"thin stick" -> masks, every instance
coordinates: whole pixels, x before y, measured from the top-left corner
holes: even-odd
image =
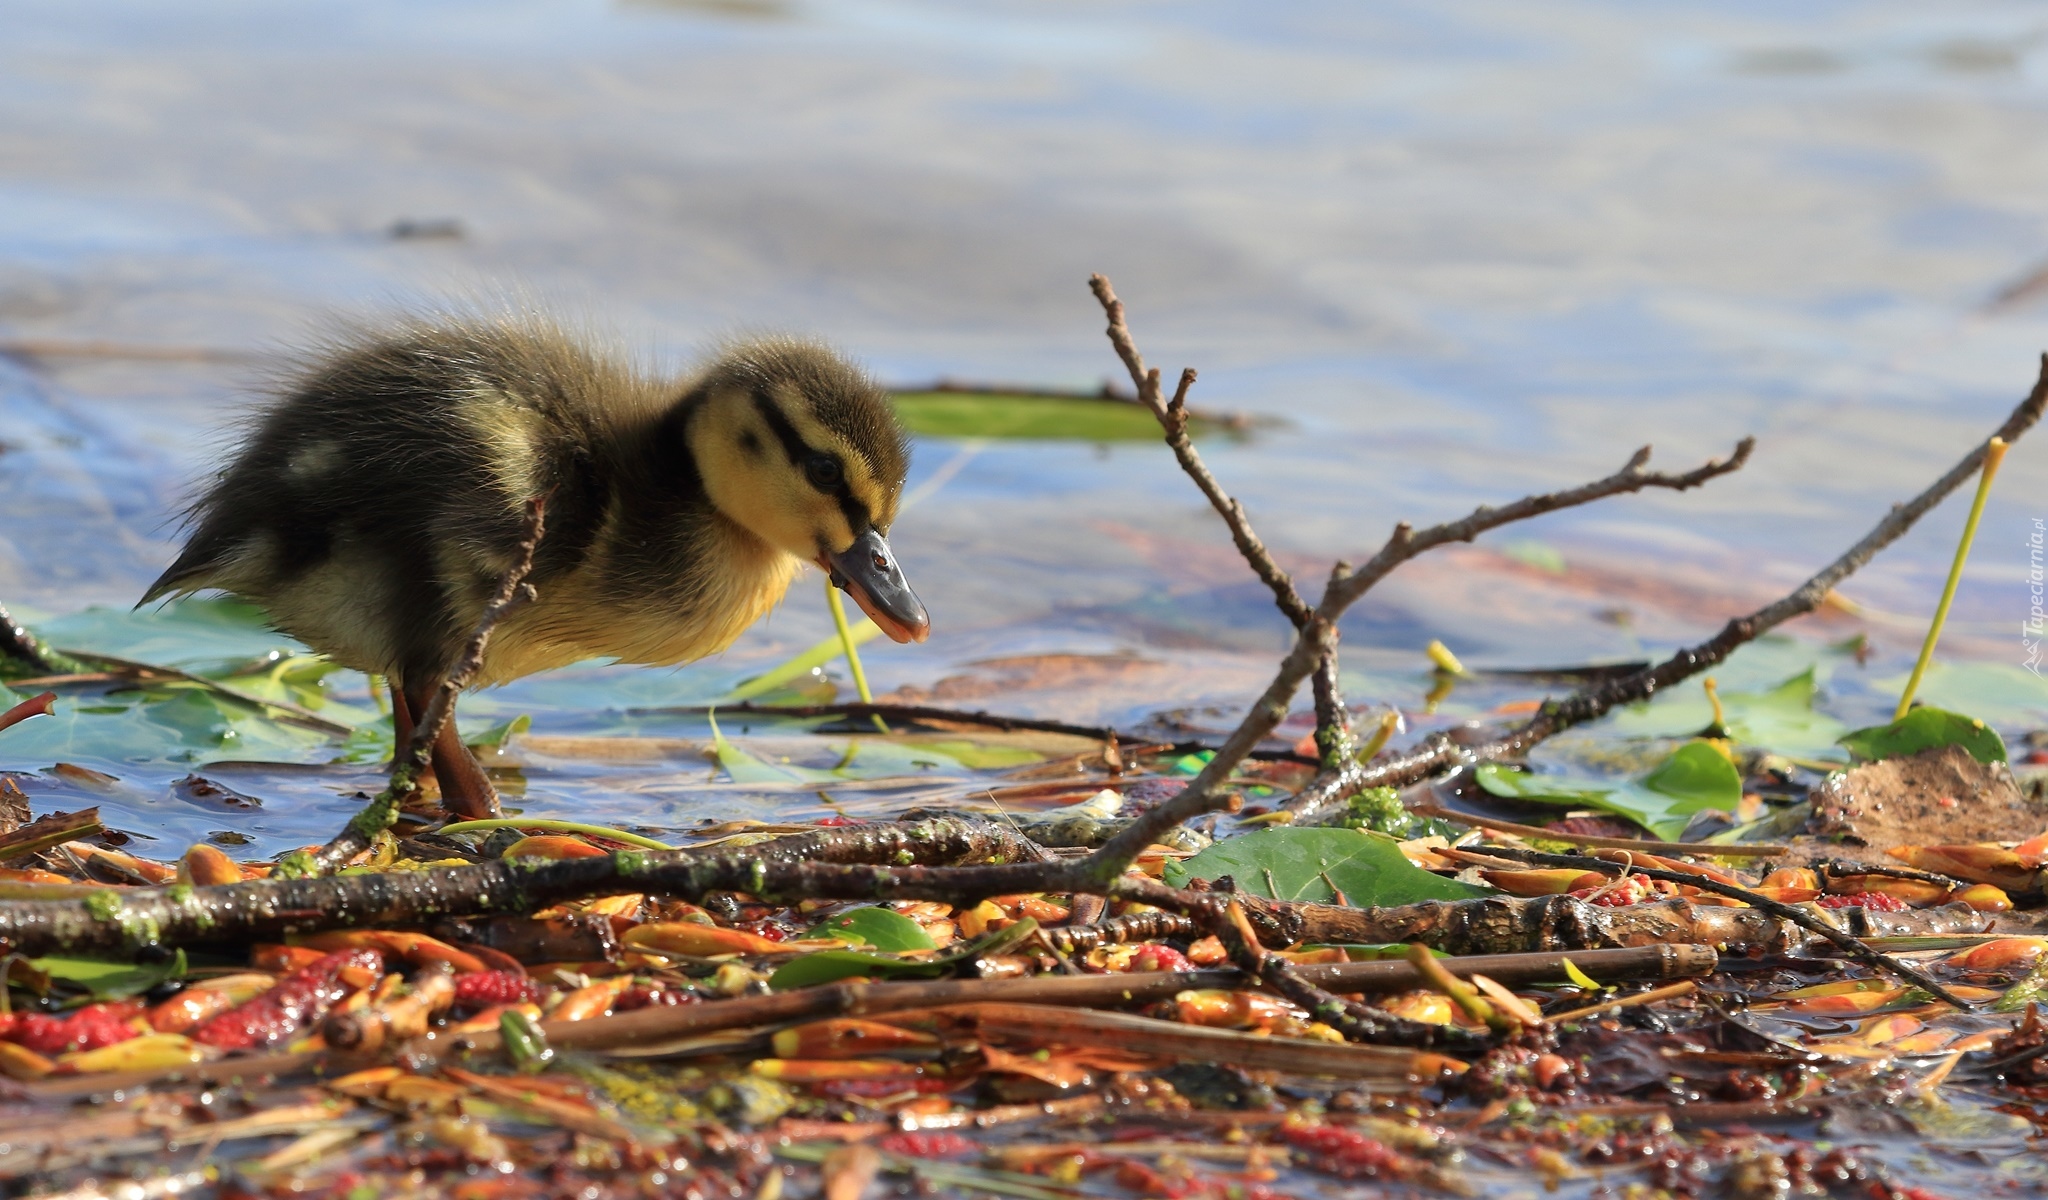
[[[1208,468],[1190,439],[1187,397],[1198,376],[1193,368],[1183,368],[1172,399],[1162,401],[1159,370],[1147,367],[1127,323],[1125,309],[1105,275],[1094,274],[1089,283],[1108,320],[1107,335],[1136,387],[1138,400],[1154,414],[1175,457],[1225,523],[1241,556],[1272,593],[1279,609],[1300,633],[1316,622],[1316,614],[1303,599],[1288,573],[1279,566],[1254,530],[1241,503],[1228,493]],[[1316,666],[1317,745],[1325,762],[1350,751],[1352,741],[1348,717],[1339,687],[1334,628],[1322,632],[1328,647]]]
[[[1913,699],[1930,663],[1951,606],[1994,480],[2008,448],[2007,442],[1995,435],[1987,442],[1977,489],[1957,547],[1948,577],[1919,654],[1895,711],[1894,721],[1903,719],[1911,709]]]
[[[1548,1016],[1547,1021],[1554,1026],[1606,1012],[1690,995],[1697,990],[1697,983],[1689,980],[1632,995],[1614,998],[1587,1006]]]
[[[1760,843],[1746,844],[1686,843],[1573,834],[1448,809],[1433,803],[1423,802],[1408,806],[1411,812],[1489,830],[1571,844],[1600,848],[1636,850],[1665,855],[1707,855],[1729,857],[1777,857],[1791,852],[1788,846]]]
[[[1828,940],[1856,959],[1921,988],[1963,1012],[1973,1011],[1976,1006],[1958,997],[1922,970],[1870,947],[1800,909],[1763,896],[1747,888],[1723,884],[1703,876],[1615,862],[1589,856],[1548,854],[1514,848],[1487,846],[1484,852],[1540,866],[1584,868],[1610,874],[1632,873],[1685,885],[1740,901]]]

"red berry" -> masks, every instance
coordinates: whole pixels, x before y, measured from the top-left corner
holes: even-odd
[[[88,1005],[65,1017],[33,1012],[20,1015],[11,1032],[11,1039],[38,1053],[51,1055],[74,1051],[97,1049],[139,1036],[126,1022],[137,1010],[132,1003]]]
[[[465,974],[456,979],[453,1006],[460,1008],[479,1010],[504,1005],[537,1002],[541,995],[540,987],[523,973],[509,970],[495,970]]]
[[[1139,948],[1130,960],[1129,970],[1135,972],[1172,972],[1191,971],[1196,968],[1182,953],[1168,946],[1153,944],[1148,944]]]
[[[876,1148],[881,1151],[917,1158],[944,1158],[980,1152],[980,1147],[972,1140],[951,1132],[903,1132],[883,1137],[876,1142]]]
[[[1354,1130],[1330,1125],[1313,1125],[1286,1129],[1283,1135],[1289,1144],[1304,1152],[1306,1166],[1341,1177],[1378,1176],[1399,1178],[1407,1174],[1412,1164],[1401,1155],[1380,1142]]]

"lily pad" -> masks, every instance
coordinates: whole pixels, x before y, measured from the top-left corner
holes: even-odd
[[[840,937],[860,941],[881,951],[902,952],[935,949],[934,943],[921,925],[898,913],[880,906],[868,906],[842,913],[816,925],[807,933],[807,937]]]
[[[1537,774],[1496,764],[1484,764],[1475,771],[1476,780],[1487,793],[1507,798],[1605,810],[1631,819],[1666,840],[1679,840],[1694,814],[1709,810],[1734,811],[1742,798],[1742,778],[1727,757],[1708,742],[1696,741],[1683,746],[1639,780],[1616,782]]]
[[[1888,758],[1905,757],[1927,749],[1953,744],[1961,746],[1979,761],[1987,764],[2008,761],[2006,748],[2000,736],[1981,719],[1924,705],[1911,711],[1904,717],[1887,725],[1857,730],[1839,740],[1858,760],[1872,762]]]
[[[1491,890],[1438,876],[1409,862],[1391,838],[1360,831],[1336,828],[1277,828],[1262,830],[1226,839],[1183,861],[1167,863],[1164,882],[1182,888],[1192,879],[1212,880],[1229,875],[1241,891],[1267,898],[1320,903],[1347,902],[1354,906],[1398,905],[1428,900],[1461,900],[1494,894]]]

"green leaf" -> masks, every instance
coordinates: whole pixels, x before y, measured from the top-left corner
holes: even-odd
[[[1816,666],[1809,667],[1769,689],[1757,692],[1721,692],[1725,730],[1738,743],[1797,758],[1838,758],[1837,741],[1847,729],[1839,720],[1813,711],[1818,686]],[[1617,733],[1640,737],[1687,737],[1701,734],[1714,718],[1703,688],[1696,684],[1669,690],[1654,703],[1625,710],[1616,716],[1611,727]]]
[[[1733,811],[1742,799],[1742,777],[1724,755],[1711,744],[1697,740],[1681,747],[1640,780],[1617,782],[1539,775],[1495,764],[1484,764],[1475,771],[1476,780],[1487,793],[1507,798],[1605,810],[1629,818],[1666,840],[1679,840],[1693,815],[1706,810]]]
[[[836,936],[862,942],[882,951],[901,952],[935,949],[934,944],[921,925],[897,912],[878,906],[857,908],[833,917],[813,927],[805,936],[810,937]]]
[[[496,723],[477,734],[464,738],[465,743],[471,747],[502,748],[513,738],[530,730],[532,724],[531,715],[521,714],[509,720]]]
[[[951,967],[931,959],[920,960],[899,958],[885,954],[851,950],[822,950],[793,959],[776,970],[769,980],[770,987],[777,990],[813,986],[855,976],[865,976],[891,979],[906,978],[933,979],[947,974]]]
[[[1980,762],[1989,764],[2008,761],[2006,748],[2000,736],[1983,721],[1961,714],[1926,706],[1911,710],[1905,717],[1886,725],[1857,730],[1841,738],[1840,742],[1858,760],[1872,762],[1887,758],[1908,756],[1927,749],[1953,744],[1961,746]]]
[[[1355,962],[1405,960],[1409,953],[1409,943],[1350,944],[1336,943],[1318,943],[1304,946],[1305,950],[1340,949],[1346,952],[1348,961]],[[1443,958],[1454,957],[1446,951],[1430,948],[1430,952],[1434,957]]]
[[[1106,442],[1159,442],[1162,436],[1159,424],[1149,410],[1134,402],[1084,396],[932,391],[895,393],[895,409],[904,426],[916,436],[953,439],[988,438]],[[1190,422],[1190,432],[1198,437],[1215,430],[1216,424],[1197,417]]]
[[[1426,900],[1459,900],[1494,894],[1491,890],[1440,877],[1410,863],[1392,839],[1349,829],[1279,827],[1240,835],[1215,843],[1190,859],[1166,864],[1165,883],[1183,888],[1191,878],[1210,880],[1231,875],[1239,890],[1267,898],[1337,904],[1339,890],[1352,906],[1398,905]]]
[[[187,968],[184,954],[181,949],[169,960],[155,965],[139,965],[131,961],[114,961],[58,956],[29,959],[28,964],[53,980],[61,980],[88,991],[97,999],[120,999],[143,993],[164,980],[182,976]]]
[[[768,980],[770,987],[777,990],[818,985],[854,976],[889,978],[938,978],[951,973],[960,965],[986,955],[1003,953],[1038,933],[1038,923],[1027,917],[975,941],[933,957],[910,958],[852,950],[826,950],[798,957],[781,966]]]

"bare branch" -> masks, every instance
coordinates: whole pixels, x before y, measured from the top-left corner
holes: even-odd
[[[1164,430],[1166,441],[1180,463],[1230,529],[1235,544],[1255,573],[1274,593],[1276,604],[1298,629],[1310,619],[1311,611],[1287,573],[1277,565],[1251,526],[1242,505],[1225,491],[1206,466],[1187,433],[1186,397],[1197,375],[1191,368],[1183,371],[1172,402],[1162,402],[1158,370],[1146,368],[1126,323],[1124,307],[1104,275],[1092,275],[1089,285],[1108,316],[1108,336],[1138,388],[1139,399],[1152,411]]]
[[[1662,663],[1582,690],[1546,707],[1528,722],[1492,742],[1476,747],[1457,746],[1442,738],[1433,739],[1402,755],[1369,765],[1352,764],[1324,773],[1285,806],[1297,822],[1313,822],[1334,812],[1346,798],[1361,789],[1380,786],[1403,787],[1467,763],[1524,757],[1533,747],[1562,730],[1600,718],[1617,706],[1638,702],[1722,662],[1739,647],[1791,619],[1818,609],[1828,592],[1912,528],[1915,523],[1981,468],[1988,443],[1980,442],[1951,469],[1913,499],[1895,507],[1861,540],[1791,593],[1747,615],[1733,619],[1711,639],[1675,653]],[[2044,355],[2038,382],[1993,435],[2011,444],[2037,423],[2048,404],[2048,355]]]
[[[1416,533],[1405,523],[1398,525],[1385,546],[1364,565],[1333,582],[1320,607],[1326,617],[1334,619],[1400,564],[1442,544],[1471,541],[1483,531],[1612,496],[1657,488],[1683,491],[1744,467],[1754,448],[1754,438],[1744,437],[1727,460],[1712,460],[1693,470],[1678,475],[1643,470],[1651,455],[1651,447],[1641,447],[1621,469],[1606,477],[1571,489],[1528,496],[1498,508],[1483,506],[1459,520],[1436,525]]]

